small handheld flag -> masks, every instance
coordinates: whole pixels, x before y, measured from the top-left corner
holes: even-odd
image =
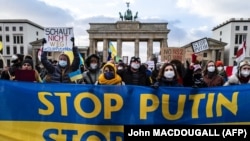
[[[0,52],[3,48],[3,45],[1,41],[0,42]]]
[[[68,74],[70,78],[71,81],[74,82],[78,80],[83,78],[82,74],[80,69],[77,70]]]
[[[246,41],[243,41],[242,44],[238,49],[236,56],[236,62],[238,63],[243,60],[244,60],[244,59],[246,55]]]

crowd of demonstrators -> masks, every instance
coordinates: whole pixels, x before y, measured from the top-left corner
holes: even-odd
[[[87,57],[84,63],[85,67],[86,70],[82,73],[83,77],[83,81],[80,83],[85,84],[95,84],[99,77],[101,73],[101,69],[102,65],[100,61],[100,58],[95,54],[91,54],[91,55]]]
[[[178,73],[175,65],[171,63],[164,63],[159,72],[156,80],[157,80],[153,85],[154,88],[158,88],[160,86],[178,87],[182,87],[183,86],[182,84],[178,82]]]
[[[23,70],[27,70],[31,72],[35,72],[31,75],[33,75],[34,81],[33,79],[29,80],[29,76],[25,76],[25,74],[20,74],[23,75],[22,81],[42,82],[40,76],[39,77],[39,72],[35,69],[34,68],[33,63],[33,59],[31,55],[16,54],[12,56],[12,60],[11,61],[12,65],[10,67],[6,66],[3,68],[5,68],[2,73],[1,75],[1,79],[10,80],[18,80],[18,78],[16,78],[16,76],[19,72],[19,71]],[[26,77],[28,78],[25,78]]]
[[[147,74],[145,68],[146,67],[142,67],[140,58],[134,56],[133,58],[132,56],[129,64],[127,68],[120,74],[123,81],[126,85],[134,85],[147,86],[151,86],[150,78]]]
[[[18,70],[31,70],[35,71],[34,76],[35,82],[58,83],[76,83],[71,81],[68,74],[81,68],[81,72],[84,78],[77,84],[109,85],[130,85],[147,86],[157,88],[162,86],[171,87],[187,87],[200,88],[222,86],[236,85],[250,83],[250,61],[246,60],[239,63],[237,69],[237,73],[232,74],[229,78],[225,70],[223,61],[218,60],[216,61],[209,60],[206,65],[202,65],[201,61],[196,60],[195,62],[189,63],[188,60],[186,68],[182,62],[175,59],[159,64],[155,64],[155,67],[152,71],[146,64],[142,63],[140,58],[135,56],[131,58],[129,64],[126,64],[121,61],[117,62],[111,59],[110,61],[105,62],[101,62],[99,56],[95,54],[92,54],[86,58],[84,64],[79,67],[80,61],[79,53],[77,47],[73,45],[73,51],[74,59],[72,64],[70,63],[70,59],[68,55],[63,53],[59,55],[58,60],[51,61],[47,59],[47,52],[42,51],[41,60],[34,68],[32,56],[28,55],[18,54],[12,56],[11,66],[5,66],[1,73],[1,79],[12,80],[16,80],[15,76],[16,76]]]
[[[250,62],[248,60],[244,60],[242,61],[238,64],[237,71],[238,72],[230,76],[226,82],[225,82],[224,86],[234,85],[238,85],[243,84],[250,83]]]
[[[102,68],[101,73],[98,78],[97,82],[94,84],[99,85],[125,85],[125,84],[122,80],[120,76],[117,72],[117,69],[114,63],[111,63],[109,62],[105,64]]]

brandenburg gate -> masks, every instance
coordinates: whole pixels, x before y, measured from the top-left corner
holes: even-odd
[[[117,42],[117,56],[122,57],[122,43],[125,42],[134,42],[134,56],[139,56],[139,45],[140,41],[147,42],[147,58],[151,57],[153,53],[153,42],[159,42],[160,44],[160,48],[164,47],[168,47],[167,38],[168,40],[168,34],[170,31],[167,27],[167,23],[142,23],[136,20],[138,12],[135,13],[137,14],[133,17],[131,10],[128,9],[125,13],[123,17],[119,11],[121,20],[116,22],[117,23],[89,23],[90,25],[90,29],[86,31],[89,33],[89,54],[93,54],[97,53],[97,46],[98,42],[103,42],[103,60],[106,60],[108,56],[108,50],[109,44],[108,46],[109,41],[116,42]]]

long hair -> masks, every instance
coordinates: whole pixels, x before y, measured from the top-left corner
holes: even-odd
[[[208,61],[203,71],[204,76],[205,75],[208,74],[208,69],[207,71],[208,65],[209,63],[213,62],[214,64],[215,69],[214,73],[217,74],[218,74],[218,71],[214,61],[213,60],[209,60],[211,61]]]
[[[168,66],[172,66],[172,67],[174,71],[175,75],[173,79],[176,80],[177,80],[177,70],[175,66],[171,63],[164,63],[159,71],[157,78],[157,80],[159,80],[163,77],[164,77],[165,68]]]

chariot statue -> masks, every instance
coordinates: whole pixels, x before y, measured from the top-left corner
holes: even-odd
[[[122,20],[127,21],[133,21],[134,20],[135,21],[138,17],[138,12],[135,12],[137,13],[133,16],[132,12],[129,8],[129,2],[126,3],[128,8],[126,12],[125,11],[124,16],[120,13],[122,12],[119,12],[120,20],[121,20],[124,21]]]

